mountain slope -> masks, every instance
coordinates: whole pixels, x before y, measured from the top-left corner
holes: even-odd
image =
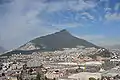
[[[80,39],[71,35],[67,30],[61,30],[60,32],[56,32],[56,33],[45,36],[39,37],[35,39],[34,39],[27,43],[27,44],[31,44],[29,43],[34,44],[35,47],[39,47],[41,50],[41,48],[48,49],[55,49],[70,48],[74,48],[78,46],[93,47],[97,47],[97,46],[83,39]],[[20,47],[21,48],[22,48],[26,46],[26,44]]]

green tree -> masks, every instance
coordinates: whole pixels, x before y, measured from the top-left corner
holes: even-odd
[[[36,77],[36,80],[42,80],[41,77],[40,73],[38,73]]]
[[[97,80],[95,78],[91,77],[90,76],[89,80]]]
[[[50,80],[43,74],[39,73],[38,72],[35,80]]]

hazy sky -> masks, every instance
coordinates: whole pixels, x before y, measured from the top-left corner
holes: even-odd
[[[62,29],[66,29],[76,36],[87,40],[101,46],[107,45],[111,45],[120,44],[120,0],[0,0],[0,45],[3,46],[8,49],[11,49],[19,46],[36,37],[52,33],[58,31]]]

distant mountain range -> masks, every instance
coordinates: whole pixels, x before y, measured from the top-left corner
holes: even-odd
[[[34,52],[43,51],[50,51],[59,50],[63,50],[63,48],[71,48],[82,47],[84,46],[85,48],[94,47],[97,49],[99,50],[97,51],[104,49],[104,50],[97,53],[91,56],[99,55],[103,56],[107,57],[105,56],[110,56],[111,53],[106,49],[105,49],[101,47],[99,47],[83,39],[78,38],[72,35],[66,30],[64,30],[66,29],[62,30],[59,32],[58,32],[44,36],[36,38],[32,40],[18,48],[14,50],[8,51],[0,56],[9,56],[13,54],[21,54],[19,53],[24,54],[30,54]]]
[[[47,49],[52,50],[56,49],[69,48],[74,48],[78,46],[91,47],[99,47],[83,39],[78,38],[72,35],[66,30],[65,29],[63,30],[59,31],[61,32],[56,32],[56,33],[40,37],[34,39],[30,41],[24,45],[17,49],[23,50],[27,50],[40,49],[44,49],[49,50]]]
[[[106,46],[105,47],[109,49],[120,49],[120,45],[118,43],[118,45]]]
[[[0,53],[4,52],[6,50],[4,48],[0,46]]]

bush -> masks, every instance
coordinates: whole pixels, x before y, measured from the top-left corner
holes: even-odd
[[[89,80],[97,80],[95,78],[91,77],[90,76]]]
[[[38,73],[36,77],[36,80],[41,80],[41,75]]]

